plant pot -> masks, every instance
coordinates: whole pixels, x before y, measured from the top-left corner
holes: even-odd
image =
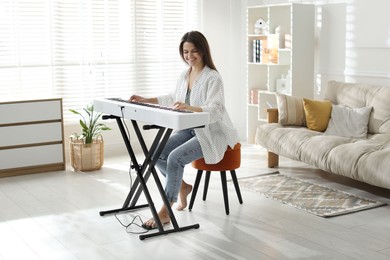
[[[104,144],[102,136],[99,136],[93,140],[91,144],[85,144],[83,140],[79,140],[77,139],[71,138],[70,145],[70,156],[71,164],[75,171],[92,171],[100,169],[102,167],[104,160]]]

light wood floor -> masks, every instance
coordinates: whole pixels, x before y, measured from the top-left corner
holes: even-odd
[[[207,202],[201,201],[201,185],[193,210],[174,211],[180,226],[199,223],[201,228],[140,241],[138,235],[127,232],[113,215],[103,217],[99,216],[99,211],[121,207],[129,188],[129,161],[127,157],[107,158],[101,171],[86,173],[73,172],[70,167],[65,171],[27,175],[0,179],[0,259],[94,259],[241,259],[390,259],[390,205],[347,215],[325,219],[304,212],[264,197],[255,193],[242,190],[244,204],[239,204],[232,185],[229,185],[230,215],[225,215],[219,175],[211,176]],[[381,189],[317,170],[310,166],[282,158],[280,172],[309,180],[360,195],[390,203],[390,190]],[[239,177],[244,177],[268,173],[274,170],[265,168],[265,150],[254,146],[244,146],[242,152],[242,166],[237,172]],[[122,222],[128,223],[138,214],[145,222],[151,215],[148,208],[117,215]],[[151,181],[149,185],[157,208],[162,206],[155,187]],[[196,171],[187,166],[184,178],[193,184]],[[133,227],[129,231],[138,232],[142,229]]]

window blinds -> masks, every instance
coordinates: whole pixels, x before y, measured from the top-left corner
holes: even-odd
[[[187,31],[198,29],[199,0],[22,0],[3,0],[0,4],[0,89],[2,98],[39,98],[49,96],[63,97],[65,124],[74,123],[76,119],[68,108],[78,109],[83,107],[95,98],[102,97],[128,97],[133,94],[153,96],[165,93],[175,87],[177,77],[185,67],[180,57],[178,48],[181,36]]]
[[[10,98],[23,96],[28,97],[32,96],[36,93],[45,93],[52,94],[51,90],[50,47],[50,17],[48,0],[13,1],[9,0],[1,1],[0,8],[0,94],[2,98]]]

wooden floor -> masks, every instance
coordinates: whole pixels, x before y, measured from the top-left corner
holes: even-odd
[[[207,202],[202,201],[200,191],[192,211],[174,211],[180,226],[199,223],[200,228],[141,241],[137,234],[128,233],[113,215],[103,217],[99,216],[99,211],[121,207],[129,189],[129,159],[125,157],[107,158],[101,171],[86,173],[73,172],[70,167],[65,171],[29,175],[5,178],[0,178],[0,259],[85,259],[89,260],[105,259],[305,259],[390,259],[390,205],[347,215],[330,218],[321,218],[261,196],[255,193],[242,190],[244,204],[239,204],[232,185],[229,186],[230,214],[225,216],[219,174],[211,176]],[[282,158],[280,172],[360,195],[390,203],[390,190],[381,189],[317,170],[310,166]],[[239,178],[268,173],[274,170],[265,168],[265,150],[254,146],[244,146],[242,152],[242,166],[237,172]],[[126,224],[131,222],[138,215],[145,221],[152,215],[147,208],[118,215],[118,219]],[[196,172],[190,166],[186,168],[185,179],[193,184]],[[161,207],[161,201],[157,195],[156,188],[151,181],[149,185],[157,208]],[[141,229],[133,225],[127,231],[140,233]]]

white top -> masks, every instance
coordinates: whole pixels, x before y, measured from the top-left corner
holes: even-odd
[[[237,131],[234,127],[224,105],[224,92],[222,79],[220,75],[217,71],[205,66],[198,78],[195,80],[191,90],[190,101],[191,106],[200,106],[204,112],[208,112],[210,116],[209,124],[202,128],[195,129],[196,135],[200,143],[205,162],[209,164],[214,164],[219,162],[222,158],[228,146],[233,148],[235,144],[239,142],[239,137]],[[176,88],[169,94],[157,97],[159,104],[166,106],[171,106],[175,101],[184,102],[188,86],[189,74],[190,70],[186,69],[179,77]]]

